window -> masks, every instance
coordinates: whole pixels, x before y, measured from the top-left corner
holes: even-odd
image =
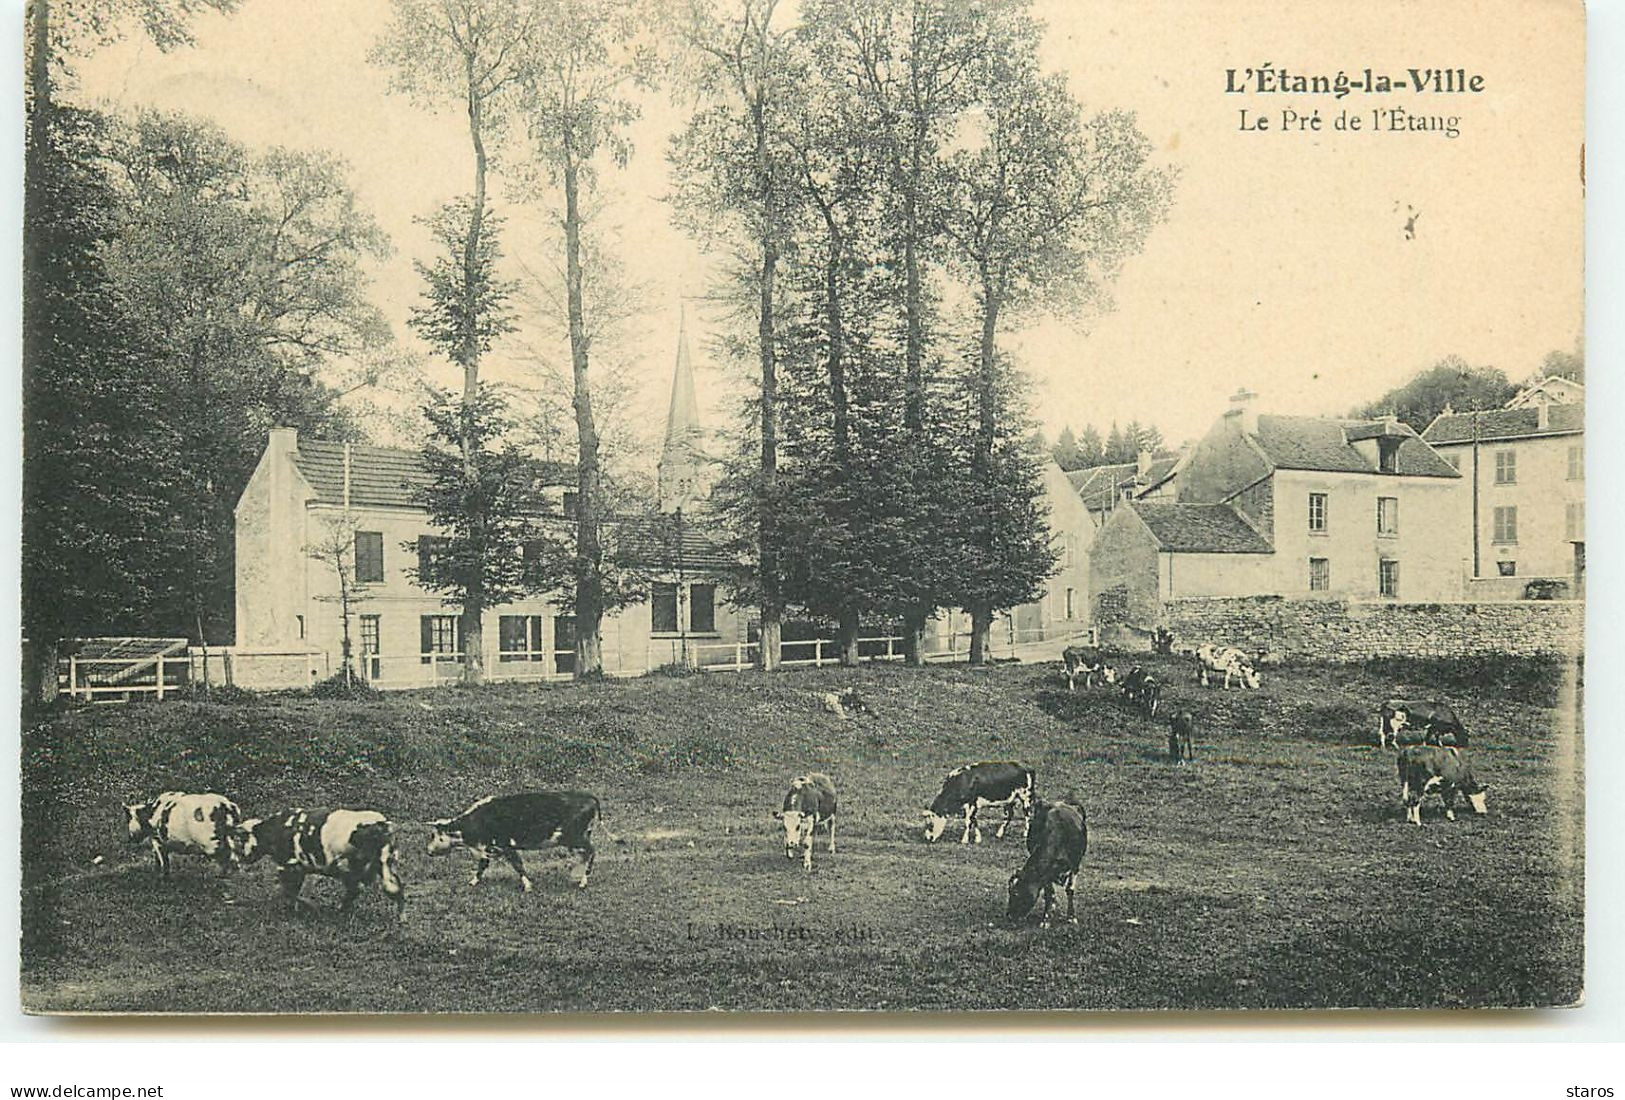
[[[1065,619],[1072,620],[1076,618],[1075,589],[1069,586],[1065,591]]]
[[[1499,576],[1508,577],[1516,576],[1517,572],[1517,564],[1515,560],[1497,560],[1497,571]]]
[[[1309,591],[1330,591],[1330,575],[1329,558],[1309,558]]]
[[[1585,506],[1583,502],[1571,502],[1566,505],[1565,516],[1565,539],[1569,541],[1583,541],[1585,537],[1584,533],[1585,521]]]
[[[712,584],[692,584],[689,588],[690,616],[690,630],[695,633],[712,633],[716,632],[715,617],[715,600],[716,586]]]
[[[445,553],[450,543],[450,539],[438,536],[423,535],[417,539],[418,573],[420,586],[429,575],[439,557]]]
[[[538,662],[544,660],[543,645],[543,617],[535,615],[502,615],[499,621],[499,662],[527,661]]]
[[[1517,534],[1517,506],[1496,506],[1493,512],[1493,543],[1514,544],[1518,541]]]
[[[367,680],[375,680],[381,677],[381,620],[378,614],[365,614],[360,616],[360,639],[363,675]]]
[[[1379,497],[1377,501],[1377,534],[1382,535],[1397,535],[1398,499],[1391,497]]]
[[[1401,439],[1381,438],[1378,440],[1379,452],[1379,472],[1392,474],[1397,472],[1397,458]]]
[[[1310,493],[1308,504],[1308,531],[1324,533],[1327,529],[1328,507],[1328,495],[1324,493]]]
[[[576,666],[576,624],[573,616],[556,616],[554,620],[554,672],[564,674],[573,674]]]
[[[1399,562],[1394,559],[1382,559],[1379,563],[1379,595],[1384,597],[1397,598],[1399,583]]]
[[[306,638],[306,623],[304,614],[296,615],[298,636],[301,640]]]
[[[384,579],[383,548],[383,536],[381,532],[356,531],[354,537],[355,579],[356,584],[382,583]]]
[[[651,605],[651,631],[657,634],[674,634],[678,632],[678,608],[677,587],[674,583],[658,582],[652,586]]]
[[[1495,485],[1513,484],[1517,483],[1517,456],[1514,450],[1507,449],[1495,452]]]
[[[1582,480],[1584,476],[1584,452],[1583,445],[1578,444],[1568,447],[1568,469],[1567,476],[1569,480]]]
[[[420,619],[421,647],[421,663],[426,664],[438,662],[459,660],[461,655],[460,621],[457,615],[423,615]]]

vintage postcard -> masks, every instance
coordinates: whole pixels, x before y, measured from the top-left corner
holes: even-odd
[[[1575,1006],[1584,998],[1585,347],[1582,333],[1585,12],[1578,2],[1178,0],[33,0],[27,8],[23,413],[21,1006],[31,1014],[471,1013],[1525,1008]]]

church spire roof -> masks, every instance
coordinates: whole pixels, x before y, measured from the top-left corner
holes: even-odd
[[[693,367],[686,332],[686,314],[680,309],[679,331],[664,445],[658,465],[658,489],[661,510],[667,512],[693,507],[703,499],[702,471],[706,463],[701,453],[702,433],[695,390]]]

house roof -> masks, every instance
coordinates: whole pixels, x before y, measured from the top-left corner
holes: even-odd
[[[1132,504],[1134,511],[1149,529],[1164,551],[1194,553],[1272,553],[1273,548],[1269,541],[1246,521],[1233,507],[1224,504],[1186,503],[1153,503],[1141,500]]]
[[[671,573],[682,570],[723,571],[738,569],[742,564],[740,558],[729,550],[715,533],[691,520],[686,520],[679,526],[672,515],[615,519],[606,525],[611,538],[616,538],[628,556],[644,566]]]
[[[1494,441],[1576,433],[1584,431],[1584,403],[1553,403],[1546,406],[1548,425],[1544,430],[1539,427],[1540,409],[1532,406],[1467,413],[1442,414],[1429,425],[1421,437],[1432,445],[1471,442],[1476,438],[1480,441]]]
[[[349,502],[351,506],[416,508],[415,495],[428,481],[419,452],[349,443]],[[315,491],[318,502],[343,506],[345,502],[345,444],[331,441],[299,439],[293,454],[295,466]],[[574,466],[556,462],[536,462],[537,476],[541,485],[573,485],[576,480]]]
[[[1401,439],[1397,450],[1395,474],[1436,477],[1460,477],[1459,473],[1406,425],[1364,420],[1342,420],[1302,416],[1259,415],[1255,438],[1260,448],[1277,468],[1314,471],[1376,473],[1377,464],[1355,447],[1349,433],[1354,432],[1357,438],[1395,437]]]
[[[1144,478],[1138,477],[1138,463],[1124,463],[1098,466],[1070,472],[1066,475],[1091,511],[1102,511],[1112,508],[1119,495],[1119,490],[1126,485],[1144,487],[1153,486],[1164,480],[1179,460],[1179,455],[1167,455],[1153,459]]]

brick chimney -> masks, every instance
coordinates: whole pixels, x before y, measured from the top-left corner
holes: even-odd
[[[1548,430],[1550,425],[1549,410],[1549,403],[1546,399],[1541,399],[1536,402],[1537,416],[1537,430]]]
[[[1153,459],[1152,452],[1142,447],[1137,453],[1136,462],[1136,474],[1139,479],[1145,479],[1150,471]]]
[[[297,450],[297,429],[290,427],[275,427],[270,430],[267,451],[273,455],[291,455]]]

